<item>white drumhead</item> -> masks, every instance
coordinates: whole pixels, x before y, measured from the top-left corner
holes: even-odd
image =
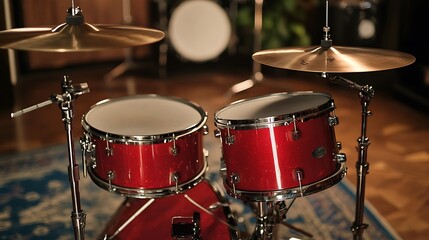
[[[236,102],[220,110],[216,114],[216,118],[226,120],[255,120],[271,118],[276,118],[281,119],[281,116],[287,116],[297,114],[297,117],[306,113],[306,111],[318,109],[321,106],[329,102],[331,98],[329,95],[319,93],[303,92],[297,93],[286,93],[272,94],[260,97],[239,101]]]
[[[156,136],[183,131],[191,129],[202,122],[204,118],[202,109],[190,103],[172,98],[156,96],[155,95],[134,96],[108,100],[97,104],[93,107],[90,110],[84,117],[85,123],[95,130],[119,136]]]
[[[230,40],[231,30],[231,26],[228,15],[225,12],[215,1],[203,0],[187,0],[180,3],[174,10],[170,18],[168,32],[171,43],[176,51],[183,57],[189,60],[199,62],[213,59],[219,56],[226,48]]]

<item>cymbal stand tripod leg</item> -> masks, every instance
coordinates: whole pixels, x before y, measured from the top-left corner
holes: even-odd
[[[349,80],[339,76],[333,76],[328,79],[334,83],[338,83],[350,87],[350,88],[359,90],[359,95],[361,99],[361,112],[362,116],[361,123],[361,135],[358,139],[358,159],[356,163],[357,177],[356,198],[356,202],[355,219],[351,228],[353,235],[353,239],[358,240],[362,239],[363,232],[369,225],[363,223],[365,194],[366,176],[369,172],[369,164],[367,161],[367,153],[370,142],[367,136],[367,130],[368,116],[371,116],[372,114],[368,109],[370,101],[374,96],[374,91],[372,87],[367,85],[365,86],[361,86]]]
[[[132,48],[128,48],[126,49],[125,50],[125,58],[124,62],[123,62],[117,66],[104,76],[105,81],[109,82],[125,73],[130,70],[138,68],[141,64],[138,64],[134,61],[133,50]],[[122,0],[122,20],[125,25],[129,25],[133,23],[133,18],[131,12],[131,4],[130,0]]]
[[[250,78],[242,82],[236,84],[231,87],[226,94],[226,97],[230,97],[235,94],[243,91],[248,89],[252,87],[257,83],[263,81],[263,75],[261,72],[261,64],[253,60],[252,71],[253,69],[252,75]],[[255,0],[254,27],[254,44],[253,48],[254,52],[261,50],[261,34],[262,30],[263,12],[263,0]]]
[[[79,186],[79,169],[76,160],[72,132],[73,106],[73,102],[78,96],[89,92],[89,89],[86,83],[74,85],[70,84],[73,82],[65,75],[61,85],[62,89],[62,94],[53,94],[50,99],[41,103],[32,106],[11,114],[12,118],[48,105],[54,103],[58,105],[62,111],[62,120],[65,126],[67,137],[67,142],[69,161],[68,171],[71,190],[72,204],[73,209],[71,213],[72,222],[74,229],[75,240],[84,240],[84,231],[86,219],[86,215],[81,208]]]

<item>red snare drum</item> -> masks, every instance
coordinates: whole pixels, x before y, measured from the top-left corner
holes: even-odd
[[[202,181],[197,186],[182,193],[162,198],[150,199],[145,199],[129,198],[121,205],[107,225],[105,230],[101,234],[100,239],[115,239],[119,240],[124,239],[128,240],[139,239],[203,239],[208,240],[231,239],[236,239],[239,233],[235,231],[236,222],[231,213],[226,201],[221,194],[218,188],[206,181]],[[195,236],[191,235],[186,236],[182,233],[189,233],[197,232]],[[195,224],[198,231],[194,231],[190,228]],[[194,217],[196,212],[199,216],[198,220]]]
[[[182,99],[155,95],[138,95],[102,101],[93,106],[83,117],[82,124],[85,131],[81,141],[84,159],[87,163],[89,173],[94,182],[101,188],[127,196],[141,198],[162,196],[175,193],[191,187],[198,183],[202,178],[207,166],[206,156],[203,152],[202,135],[208,133],[205,124],[207,117],[206,113],[198,106]],[[85,153],[91,153],[91,159],[85,160]]]
[[[339,144],[336,143],[333,125],[338,123],[337,118],[331,114],[335,108],[333,99],[328,95],[320,93],[304,92],[272,94],[235,102],[215,113],[215,123],[218,128],[216,136],[221,137],[223,157],[225,187],[230,195],[254,201],[276,200],[306,195],[319,191],[333,185],[343,178],[345,171],[345,155],[338,153]]]

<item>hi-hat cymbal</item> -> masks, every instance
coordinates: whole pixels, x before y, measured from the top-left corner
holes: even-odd
[[[54,52],[66,52],[89,51],[104,50],[118,48],[123,48],[144,45],[156,42],[164,38],[164,33],[157,30],[131,26],[109,25],[94,25],[83,23],[73,24],[64,23],[54,28],[20,28],[0,31],[0,47],[20,50]]]
[[[253,60],[262,64],[278,68],[308,72],[333,73],[343,73],[364,72],[379,71],[393,69],[403,67],[411,64],[415,61],[415,57],[409,54],[391,50],[384,50],[380,49],[333,46],[329,47],[314,46],[312,47],[295,47],[269,50],[265,50],[257,52],[252,56]]]

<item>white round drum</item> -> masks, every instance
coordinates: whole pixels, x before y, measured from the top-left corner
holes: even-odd
[[[219,56],[227,47],[231,37],[231,24],[228,16],[222,7],[216,1],[204,0],[187,0],[181,2],[173,11],[169,21],[168,33],[169,39],[175,50],[184,58],[191,61],[200,62],[210,60]]]

